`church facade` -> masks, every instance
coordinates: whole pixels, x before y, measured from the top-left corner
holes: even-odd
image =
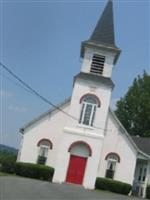
[[[98,23],[89,40],[85,41],[81,43],[81,56],[82,60],[81,71],[74,78],[72,96],[60,104],[30,122],[20,129],[23,138],[18,155],[18,161],[23,162],[44,164],[53,167],[55,170],[53,182],[58,183],[64,183],[64,182],[83,185],[86,189],[94,189],[96,177],[106,177],[110,178],[131,184],[136,192],[144,198],[147,184],[150,184],[150,153],[149,146],[146,150],[147,140],[142,147],[139,138],[130,136],[110,108],[111,93],[114,87],[114,83],[111,79],[113,68],[119,57],[121,50],[115,44],[114,34],[113,13],[112,1],[109,1],[106,6]]]

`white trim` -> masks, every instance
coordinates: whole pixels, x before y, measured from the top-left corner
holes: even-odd
[[[91,130],[95,130],[96,129],[92,126],[87,125],[79,123],[77,126],[77,127]]]
[[[93,126],[92,123],[94,116],[94,115],[96,112],[97,111],[94,112],[94,109],[97,108],[97,104],[92,104],[94,103],[87,102],[83,100],[82,104],[80,105],[82,105],[80,113],[80,119],[79,124],[83,124],[83,125],[92,127]],[[87,124],[84,123],[86,110],[88,105],[91,105],[92,107],[88,117],[89,117],[89,123]],[[83,112],[82,110],[83,108]]]
[[[49,147],[45,145],[40,145],[39,148],[38,156],[44,156],[46,159],[48,157],[49,149]],[[44,155],[41,155],[41,151],[43,151],[44,149]],[[46,154],[45,155],[45,153],[46,153]]]
[[[77,129],[79,130],[73,128],[65,127],[64,126],[64,130],[66,133],[78,135],[86,137],[96,138],[100,139],[99,138],[103,139],[104,137],[104,135],[96,134],[97,133],[92,133],[88,131],[85,132],[85,130],[81,130]]]

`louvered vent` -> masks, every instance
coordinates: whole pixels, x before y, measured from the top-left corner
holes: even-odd
[[[97,74],[103,75],[101,74],[103,74],[103,70],[105,61],[105,57],[100,55],[95,55],[97,54],[93,55],[92,64],[91,63],[91,68],[90,72]]]

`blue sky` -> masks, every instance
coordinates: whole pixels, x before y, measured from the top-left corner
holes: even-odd
[[[87,40],[90,36],[105,6],[107,1],[50,1],[6,0],[0,0],[1,9],[0,50],[0,60],[31,86],[48,99],[56,104],[72,94],[72,86],[73,76],[79,72],[82,61],[80,58],[80,47],[81,41]],[[112,95],[112,104],[118,99],[125,94],[128,88],[132,83],[133,79],[139,74],[142,74],[143,70],[150,72],[150,44],[149,40],[150,28],[150,4],[148,0],[136,1],[114,0],[114,15],[116,43],[122,50],[121,55],[114,69],[112,78],[116,86]],[[0,93],[1,103],[1,140],[0,142],[11,146],[18,147],[20,140],[20,136],[18,133],[19,128],[27,122],[51,107],[31,94],[21,88],[15,80],[1,68],[0,76],[1,82],[1,89]]]

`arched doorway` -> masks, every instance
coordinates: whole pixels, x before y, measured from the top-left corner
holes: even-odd
[[[68,166],[68,169],[66,178],[66,182],[77,184],[82,184],[84,177],[87,161],[88,157],[92,155],[92,152],[90,146],[86,143],[82,141],[79,141],[75,142],[70,146],[68,150],[70,153],[70,158]]]

